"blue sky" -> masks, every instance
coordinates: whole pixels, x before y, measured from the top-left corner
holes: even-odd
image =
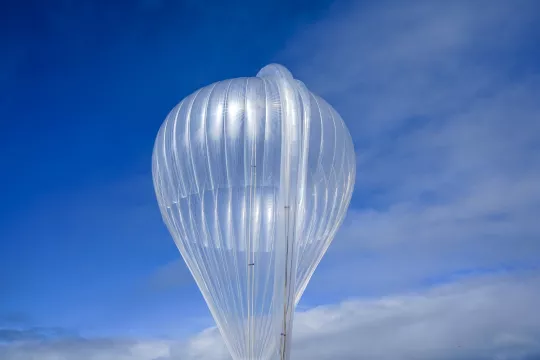
[[[86,327],[87,321],[98,331],[117,327],[108,323],[111,313],[119,316],[118,323],[136,321],[138,316],[161,316],[144,311],[134,317],[120,313],[131,307],[160,307],[161,301],[184,302],[207,316],[191,283],[168,300],[167,294],[145,295],[145,283],[160,266],[179,257],[160,219],[151,181],[150,160],[154,138],[166,114],[179,100],[199,87],[221,79],[254,74],[273,58],[296,28],[314,19],[329,5],[321,2],[306,12],[306,3],[274,2],[256,6],[247,2],[228,5],[143,1],[127,7],[123,3],[55,1],[47,4],[9,6],[2,22],[2,44],[8,56],[2,67],[3,86],[1,107],[2,129],[2,167],[7,173],[1,219],[1,248],[3,312],[22,312],[38,323],[46,325]]]
[[[160,218],[151,182],[150,159],[155,134],[168,111],[185,96],[200,87],[221,79],[253,75],[265,64],[278,61],[337,108],[351,130],[358,157],[357,185],[347,220],[306,290],[297,320],[297,359],[356,359],[362,356],[380,359],[428,357],[432,359],[527,359],[540,354],[540,318],[535,305],[540,301],[540,100],[540,8],[536,1],[493,1],[413,2],[305,1],[230,2],[150,0],[133,2],[86,1],[6,2],[0,16],[0,117],[0,166],[4,183],[0,219],[0,358],[31,359],[36,353],[60,359],[226,359],[218,335],[211,328],[213,321]]]

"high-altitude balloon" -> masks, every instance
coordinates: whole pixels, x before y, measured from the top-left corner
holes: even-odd
[[[198,90],[181,101],[169,114],[159,130],[153,152],[153,177],[155,190],[163,218],[182,256],[198,285],[234,360],[289,360],[294,309],[346,214],[355,182],[355,152],[350,134],[340,115],[324,100],[312,93],[283,66],[272,64],[261,69],[256,77],[236,78],[215,83]]]

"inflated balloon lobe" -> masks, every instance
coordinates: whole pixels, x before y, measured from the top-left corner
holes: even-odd
[[[273,64],[265,67],[254,77],[230,79],[207,86],[186,97],[169,114],[159,130],[153,153],[153,172],[154,186],[163,218],[183,258],[197,283],[228,348],[234,360],[289,360],[294,310],[314,271],[334,237],[347,211],[354,187],[356,166],[354,148],[350,133],[338,113],[321,98],[312,93],[283,66]]]

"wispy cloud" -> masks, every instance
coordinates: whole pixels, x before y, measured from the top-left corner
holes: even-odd
[[[46,341],[58,338],[69,338],[67,337],[77,338],[78,336],[76,332],[61,328],[34,327],[26,328],[0,328],[0,343],[28,342],[39,341]]]
[[[182,286],[190,283],[194,281],[190,273],[182,259],[178,259],[178,260],[170,262],[162,266],[149,276],[147,284],[148,289],[154,291],[165,290]]]
[[[515,65],[514,51],[522,45],[537,17],[534,10],[536,2],[478,1],[474,2],[460,1],[437,3],[426,1],[409,2],[406,6],[398,2],[386,1],[376,5],[367,5],[361,1],[335,8],[333,15],[310,27],[305,28],[298,36],[292,39],[282,58],[293,66],[294,73],[316,91],[329,98],[341,111],[357,138],[369,138],[393,128],[415,116],[433,116],[440,120],[440,115],[458,111],[480,95],[507,79],[500,66]]]
[[[281,57],[304,82],[333,103],[350,127],[357,148],[358,164],[357,184],[349,217],[307,290],[306,296],[320,288],[328,291],[329,280],[341,294],[384,293],[407,290],[453,273],[510,266],[527,266],[538,264],[540,226],[537,220],[540,214],[540,106],[537,100],[540,89],[540,73],[525,54],[534,54],[538,4],[533,1],[475,1],[434,2],[416,1],[405,4],[398,2],[384,2],[379,5],[360,3],[336,6],[331,16],[307,28],[291,41]],[[363,274],[346,287],[337,280],[344,274]]]

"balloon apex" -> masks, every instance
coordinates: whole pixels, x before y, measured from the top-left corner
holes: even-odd
[[[275,63],[271,63],[262,68],[257,74],[256,76],[260,78],[271,77],[275,77],[285,79],[291,81],[295,80],[292,74],[285,66]]]

